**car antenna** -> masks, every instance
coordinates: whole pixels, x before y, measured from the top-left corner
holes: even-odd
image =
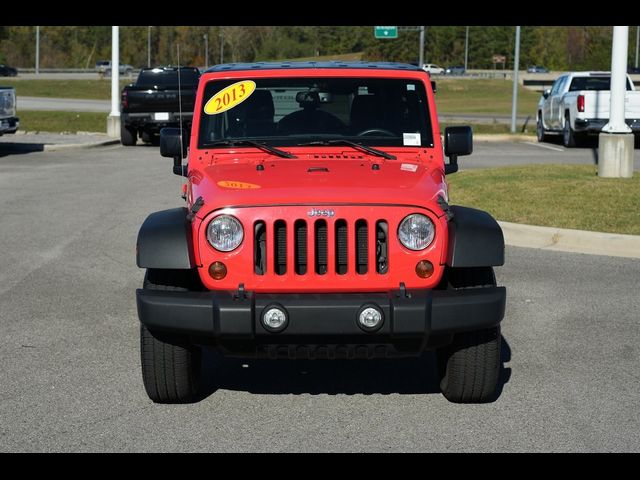
[[[178,67],[177,65],[178,88],[179,117],[180,138],[181,156],[180,163],[182,171],[181,172],[181,177],[185,178],[185,173],[184,168],[186,168],[182,165],[182,161],[184,158],[184,148],[183,129],[182,106],[181,78],[181,74],[180,72],[181,68],[180,57],[180,45],[178,42],[177,47],[177,59]],[[182,189],[186,181],[186,180],[180,182],[185,182],[181,184]]]

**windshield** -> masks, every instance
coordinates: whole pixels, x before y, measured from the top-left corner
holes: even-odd
[[[272,146],[293,146],[323,140],[347,140],[370,146],[412,146],[433,147],[433,142],[425,87],[421,80],[372,78],[288,78],[241,79],[210,81],[205,88],[199,134],[199,148],[204,148],[222,140],[247,139],[258,140]]]
[[[143,86],[147,85],[154,86],[178,86],[178,76],[177,69],[157,69],[145,70],[147,69],[141,71],[136,83],[139,86]],[[199,71],[195,69],[184,68],[180,70],[180,82],[182,86],[190,86],[197,85],[199,80]]]

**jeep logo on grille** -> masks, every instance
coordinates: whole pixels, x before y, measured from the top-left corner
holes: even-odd
[[[313,208],[308,212],[308,216],[311,217],[331,217],[335,216],[335,211],[333,210],[323,209],[319,209]]]

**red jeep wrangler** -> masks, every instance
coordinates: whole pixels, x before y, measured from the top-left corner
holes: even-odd
[[[154,402],[172,403],[197,401],[203,346],[212,346],[225,355],[278,359],[352,359],[419,355],[428,349],[436,349],[443,395],[452,402],[484,402],[494,400],[500,369],[500,324],[505,311],[506,288],[496,286],[493,267],[504,263],[504,243],[501,228],[489,214],[475,209],[449,205],[445,175],[457,171],[457,156],[472,153],[472,136],[470,127],[447,127],[442,145],[431,77],[417,66],[391,63],[292,62],[217,65],[202,75],[198,88],[190,140],[178,129],[162,129],[160,154],[174,158],[174,173],[186,176],[186,207],[153,213],[142,223],[137,242],[137,266],[147,269],[143,288],[136,291],[141,330],[142,375],[147,393]]]

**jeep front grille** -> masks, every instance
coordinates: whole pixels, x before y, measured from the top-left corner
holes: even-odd
[[[292,270],[298,275],[306,275],[313,272],[318,275],[333,273],[340,275],[354,274],[363,275],[369,273],[370,255],[375,255],[376,274],[386,274],[388,270],[388,222],[380,219],[357,219],[354,223],[344,219],[317,219],[313,220],[301,219],[290,221],[280,219],[272,222],[259,221],[254,223],[254,272],[261,276],[269,273],[268,265],[273,265],[272,274],[283,276]],[[375,239],[375,244],[371,244],[371,239]],[[270,255],[273,261],[269,261]]]

